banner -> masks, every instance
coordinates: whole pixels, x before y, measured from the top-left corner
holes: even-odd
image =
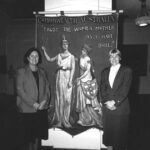
[[[40,50],[42,46],[46,47],[47,52],[50,57],[53,57],[60,53],[61,49],[62,35],[65,35],[66,39],[69,43],[69,51],[74,55],[76,59],[76,63],[74,81],[79,75],[79,70],[78,61],[80,57],[83,44],[89,44],[92,48],[92,52],[91,50],[90,56],[93,62],[95,70],[95,75],[98,82],[100,81],[100,75],[102,70],[109,65],[109,61],[108,54],[110,50],[116,48],[117,46],[118,19],[118,14],[112,14],[110,15],[90,15],[75,17],[59,16],[61,17],[50,17],[38,16],[37,19],[37,46]],[[55,85],[56,65],[56,63],[51,63],[46,61],[45,57],[43,55],[43,67],[48,71],[48,75],[50,83],[52,87],[52,90]],[[52,91],[52,99],[54,99],[55,95]]]

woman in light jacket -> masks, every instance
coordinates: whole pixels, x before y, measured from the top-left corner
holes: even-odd
[[[39,65],[41,62],[41,55],[39,51],[35,48],[30,48],[26,53],[24,57],[24,60],[25,66],[17,70],[17,77],[16,81],[17,81],[16,85],[17,95],[17,101],[18,111],[20,112],[23,122],[20,123],[24,124],[24,131],[22,130],[23,133],[26,138],[26,145],[29,149],[33,150],[37,150],[37,144],[39,140],[37,140],[39,130],[43,130],[39,127],[42,127],[42,123],[45,127],[44,122],[40,122],[40,118],[39,118],[35,116],[39,116],[48,108],[49,100],[50,96],[49,83],[47,79],[46,73],[43,68],[42,69]]]

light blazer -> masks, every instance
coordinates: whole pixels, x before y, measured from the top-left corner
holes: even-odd
[[[19,109],[20,112],[30,113],[32,112],[36,112],[36,111],[33,106],[34,103],[39,101],[39,103],[44,100],[48,101],[47,102],[46,104],[48,105],[48,103],[50,96],[49,83],[46,76],[44,69],[39,68],[38,70],[39,80],[39,93],[37,87],[36,82],[31,70],[28,65],[22,68],[18,69],[17,76],[17,80],[16,84],[17,88],[17,105]]]
[[[109,77],[110,67],[107,68],[102,71],[101,76],[101,82],[100,87],[101,91],[100,91],[102,99],[102,102],[103,106],[106,101],[113,100],[115,101],[115,106],[118,108],[114,111],[113,112],[118,114],[119,115],[128,114],[130,111],[129,105],[128,96],[129,91],[132,79],[132,70],[128,67],[123,66],[121,65],[116,76],[114,81],[112,89],[109,83]]]

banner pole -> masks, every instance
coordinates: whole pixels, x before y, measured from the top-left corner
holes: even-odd
[[[35,15],[35,48],[37,48],[37,12]]]
[[[118,45],[118,21],[117,22],[117,26],[116,33],[116,44],[115,48],[117,49]],[[117,20],[118,20],[119,17],[119,13],[117,13]]]
[[[97,15],[102,14],[117,13],[123,13],[123,10],[117,10],[119,11],[113,10],[92,10],[92,14],[94,15],[95,13]],[[50,14],[55,15],[59,15],[57,14],[61,15],[61,11],[41,11],[37,12],[33,12],[33,14],[38,15],[36,14],[44,15],[48,14],[46,15]],[[64,11],[65,14],[83,14],[87,15],[89,11],[90,10],[85,11],[81,10],[82,11]]]

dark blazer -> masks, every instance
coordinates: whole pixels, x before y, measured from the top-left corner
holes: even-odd
[[[39,103],[44,100],[46,100],[48,106],[48,102],[50,97],[49,83],[46,76],[45,71],[41,68],[38,69],[39,81],[39,92],[38,90],[35,79],[33,75],[31,70],[28,65],[22,68],[18,69],[17,76],[17,81],[16,85],[17,91],[17,105],[19,109],[20,112],[25,112],[29,113],[36,112],[36,111],[33,106],[33,105],[35,102],[39,102]]]
[[[109,83],[109,77],[110,67],[107,68],[102,71],[101,75],[100,94],[101,92],[102,102],[103,106],[105,106],[104,104],[106,101],[113,100],[115,101],[115,107],[116,105],[117,109],[111,112],[119,115],[128,114],[129,114],[130,110],[129,106],[128,95],[131,83],[132,77],[132,70],[128,67],[122,66],[120,67],[114,81],[112,89]],[[107,109],[106,106],[105,108]]]

